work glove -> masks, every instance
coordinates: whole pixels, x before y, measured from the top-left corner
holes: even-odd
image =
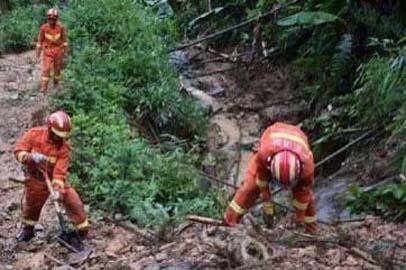
[[[31,154],[31,159],[37,164],[38,164],[47,160],[47,156],[44,155],[40,153],[36,152],[35,152]]]

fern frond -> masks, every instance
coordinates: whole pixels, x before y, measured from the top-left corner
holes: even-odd
[[[345,75],[349,70],[350,65],[349,64],[351,56],[352,46],[353,45],[352,40],[352,36],[349,34],[344,34],[341,38],[336,47],[336,52],[332,57],[330,66],[331,74],[334,79],[338,79]]]

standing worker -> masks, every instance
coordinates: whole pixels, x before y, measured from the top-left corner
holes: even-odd
[[[300,128],[292,125],[281,123],[276,123],[266,129],[261,138],[258,151],[254,153],[249,162],[248,170],[244,181],[238,190],[234,198],[226,210],[224,218],[225,223],[229,226],[234,226],[238,223],[249,208],[253,206],[257,198],[261,196],[263,203],[263,214],[264,220],[267,225],[272,226],[274,217],[274,205],[269,186],[269,181],[274,180],[278,182],[286,189],[292,190],[293,198],[293,205],[295,209],[296,218],[296,222],[304,225],[307,232],[315,234],[318,230],[314,196],[312,189],[314,178],[314,164],[313,155],[310,149],[307,137]]]
[[[54,8],[48,10],[47,15],[47,22],[40,27],[36,49],[36,54],[38,61],[43,51],[43,59],[41,69],[41,92],[47,92],[49,80],[53,77],[54,81],[54,87],[58,87],[61,77],[61,71],[64,58],[68,52],[68,45],[66,37],[66,32],[64,27],[58,20],[58,10]]]
[[[75,226],[80,236],[85,237],[87,234],[89,224],[84,210],[84,206],[80,198],[76,192],[67,182],[68,167],[69,163],[70,147],[69,143],[67,139],[71,130],[71,122],[69,117],[64,111],[57,111],[48,116],[46,122],[46,126],[32,128],[19,139],[14,149],[14,154],[17,160],[24,165],[25,181],[25,187],[22,202],[22,220],[23,226],[21,231],[17,236],[17,241],[21,242],[28,241],[34,237],[34,227],[39,219],[41,210],[50,193],[46,184],[43,173],[46,171],[52,181],[52,185],[55,192],[52,194],[51,199],[60,201],[64,206],[67,212],[68,217]]]

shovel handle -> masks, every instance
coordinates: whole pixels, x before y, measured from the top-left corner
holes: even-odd
[[[54,190],[53,188],[47,172],[46,170],[41,170],[45,179],[46,184],[50,193],[53,194]],[[53,201],[56,211],[58,214],[61,213],[61,209],[59,203],[57,201]]]

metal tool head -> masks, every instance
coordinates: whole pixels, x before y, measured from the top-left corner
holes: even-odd
[[[57,240],[61,245],[65,247],[71,251],[76,253],[80,252],[84,250],[83,244],[80,237],[76,231],[63,231],[57,238]]]

